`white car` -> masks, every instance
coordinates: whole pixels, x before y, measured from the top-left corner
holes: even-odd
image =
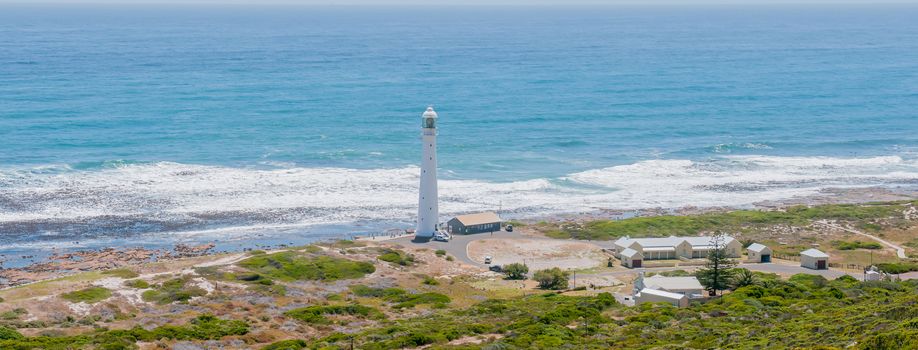
[[[490,256],[486,256],[484,260],[485,264],[491,264],[492,260],[492,257]]]

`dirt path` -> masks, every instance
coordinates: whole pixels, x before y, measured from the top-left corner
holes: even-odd
[[[826,222],[821,222],[824,226],[841,230],[863,236],[869,238],[873,240],[889,247],[897,251],[897,256],[901,259],[908,258],[903,247],[899,246],[875,236],[860,231],[845,227],[839,225]]]

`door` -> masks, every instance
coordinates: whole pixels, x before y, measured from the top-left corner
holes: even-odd
[[[632,263],[632,268],[641,268],[642,266],[642,260],[633,260]]]
[[[771,261],[771,256],[769,255],[762,255],[761,257],[761,261],[759,262],[766,263],[770,263]]]
[[[826,261],[824,260],[818,260],[817,263],[817,269],[826,269]]]

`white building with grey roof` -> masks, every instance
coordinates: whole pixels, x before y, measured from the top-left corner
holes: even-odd
[[[709,236],[689,237],[641,238],[631,238],[626,236],[614,241],[614,249],[617,257],[621,258],[621,253],[628,249],[640,252],[643,260],[657,260],[687,258],[705,258],[714,247],[714,237]],[[742,244],[731,236],[725,236],[722,245],[728,257],[737,258],[741,257]]]

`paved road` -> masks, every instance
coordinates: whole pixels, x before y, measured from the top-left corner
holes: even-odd
[[[492,238],[520,238],[543,239],[550,239],[540,237],[524,236],[516,232],[497,231],[492,234],[486,233],[463,235],[453,235],[453,238],[448,242],[433,241],[419,242],[415,241],[413,236],[407,236],[389,240],[389,242],[405,246],[421,247],[431,249],[443,249],[449,254],[466,263],[476,266],[487,267],[483,261],[472,261],[469,257],[467,251],[467,247],[469,243],[476,240]]]

